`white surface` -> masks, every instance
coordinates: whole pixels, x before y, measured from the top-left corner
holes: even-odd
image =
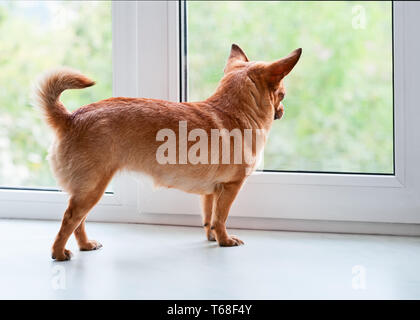
[[[59,221],[0,220],[0,239],[2,246],[0,253],[0,299],[20,298],[53,299],[294,299],[340,299],[344,298],[357,299],[420,299],[420,254],[420,238],[408,237],[353,235],[267,231],[232,230],[247,243],[243,246],[231,248],[220,248],[216,244],[205,241],[202,228],[100,223],[88,223],[88,233],[92,238],[100,241],[104,246],[100,251],[79,252],[73,238],[67,247],[75,254],[70,262],[53,262],[50,257],[50,246],[59,226]],[[356,290],[352,288],[353,275],[352,268],[361,264],[366,270],[366,290]],[[58,273],[64,274],[66,288],[54,290],[53,285]]]

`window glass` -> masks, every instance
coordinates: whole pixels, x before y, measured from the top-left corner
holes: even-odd
[[[69,110],[112,96],[111,26],[111,3],[107,1],[0,1],[0,175],[0,187],[15,187],[56,188],[56,184],[46,159],[47,151],[54,135],[41,118],[40,112],[31,106],[31,97],[32,85],[40,73],[52,68],[63,65],[79,70],[98,82],[95,86],[81,90],[66,90],[60,99]]]
[[[223,69],[232,43],[239,44],[251,60],[277,60],[296,48],[303,47],[303,54],[297,66],[286,79],[285,116],[279,121],[275,121],[265,150],[264,170],[393,174],[394,170],[393,155],[393,110],[392,3],[388,1],[234,1],[187,1],[188,100],[193,101],[205,99],[213,93],[223,73]]]

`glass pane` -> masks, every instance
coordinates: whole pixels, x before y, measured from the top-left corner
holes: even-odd
[[[251,60],[274,61],[286,55],[297,47],[303,47],[303,54],[297,66],[286,79],[285,116],[279,121],[275,121],[265,150],[264,169],[269,170],[393,174],[393,124],[392,3],[388,1],[357,2],[353,1],[280,1],[276,2],[242,1],[210,2],[192,1],[187,3],[188,57],[188,89],[190,101],[202,100],[211,95],[223,74],[223,69],[232,43],[238,43]]]
[[[61,100],[68,109],[73,110],[81,106],[112,95],[111,26],[111,3],[107,1],[0,1],[0,169],[0,186],[13,187],[57,188],[46,158],[48,148],[52,140],[53,133],[41,119],[40,112],[31,106],[31,85],[40,73],[52,68],[64,65],[77,69],[98,82],[95,86],[81,90],[68,90],[62,95]]]

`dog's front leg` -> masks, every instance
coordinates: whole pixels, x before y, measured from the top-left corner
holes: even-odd
[[[212,194],[204,194],[206,195],[201,195],[201,202],[203,214],[203,226],[205,230],[207,238],[210,241],[216,241],[213,230],[211,230],[210,226],[211,222],[213,207],[213,203],[214,195]]]
[[[243,180],[242,181],[220,184],[216,187],[216,190],[213,196],[213,210],[211,226],[211,230],[213,230],[217,241],[220,246],[236,246],[245,243],[235,236],[228,234],[226,230],[226,222],[231,206],[239,191],[243,183]]]

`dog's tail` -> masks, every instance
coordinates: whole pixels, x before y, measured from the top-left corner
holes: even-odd
[[[34,91],[34,102],[35,106],[41,109],[45,116],[47,123],[57,131],[57,133],[64,133],[70,124],[71,114],[59,100],[59,98],[62,92],[67,89],[79,89],[91,86],[96,83],[77,71],[67,68],[58,68],[50,71],[41,76],[40,80],[38,81]]]

